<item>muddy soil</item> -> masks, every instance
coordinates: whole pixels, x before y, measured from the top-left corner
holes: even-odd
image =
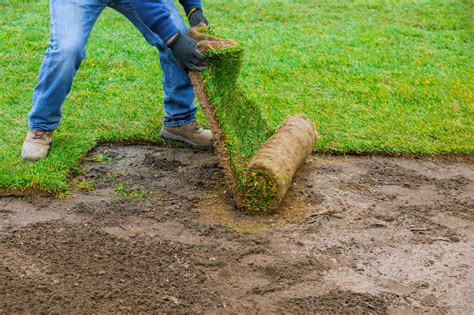
[[[0,201],[0,313],[27,312],[87,313],[91,312],[240,313],[421,313],[474,313],[474,277],[474,167],[472,159],[455,160],[401,159],[385,157],[345,157],[313,156],[299,172],[280,213],[269,217],[251,217],[233,210],[233,201],[226,190],[222,171],[213,152],[143,146],[125,146],[105,145],[94,150],[83,164],[83,172],[75,181],[77,189],[64,199],[37,197],[3,197]]]

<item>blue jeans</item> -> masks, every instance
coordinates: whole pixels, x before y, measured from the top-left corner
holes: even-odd
[[[61,107],[72,86],[73,79],[82,61],[86,56],[85,47],[92,29],[98,17],[106,7],[111,7],[127,17],[143,35],[148,42],[159,49],[159,56],[163,75],[164,103],[165,115],[163,124],[167,126],[179,126],[195,120],[196,107],[194,103],[194,91],[188,74],[179,67],[170,50],[163,41],[142,22],[132,7],[129,0],[50,0],[50,10],[51,38],[40,69],[38,81],[33,93],[33,105],[28,117],[30,130],[53,130],[58,127],[61,117]],[[188,30],[184,21],[172,0],[160,0],[166,3],[166,7],[170,10],[173,21],[183,34],[187,34]]]

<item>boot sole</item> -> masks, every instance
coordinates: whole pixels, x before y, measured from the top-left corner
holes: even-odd
[[[163,129],[161,129],[160,132],[160,136],[165,139],[168,140],[170,140],[184,142],[196,148],[203,149],[207,149],[212,147],[212,145],[208,145],[198,144],[184,137],[177,135],[171,133]]]

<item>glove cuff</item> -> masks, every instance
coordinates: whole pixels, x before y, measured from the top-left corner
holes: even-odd
[[[187,14],[187,18],[189,19],[193,13],[195,13],[197,11],[202,11],[202,9],[198,8],[192,8]]]
[[[180,38],[182,36],[180,32],[178,32],[175,38],[169,43],[167,43],[168,48],[172,48]]]

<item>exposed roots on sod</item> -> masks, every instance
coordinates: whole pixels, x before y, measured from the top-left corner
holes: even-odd
[[[256,169],[247,172],[242,189],[242,196],[241,200],[237,200],[240,206],[254,212],[266,212],[272,203],[277,192],[277,189],[274,182],[271,177],[271,174],[261,169]],[[241,203],[244,199],[245,204]]]
[[[228,184],[233,190],[238,207],[250,213],[269,213],[277,210],[288,190],[295,172],[311,153],[317,137],[315,128],[304,115],[293,116],[286,119],[280,126],[274,135],[273,129],[264,118],[259,106],[245,96],[237,81],[242,61],[243,49],[234,41],[220,39],[197,30],[190,30],[190,36],[196,40],[198,49],[210,60],[209,68],[202,73],[192,72],[190,76],[204,113],[210,124],[215,140],[215,145],[220,162],[225,170]]]

